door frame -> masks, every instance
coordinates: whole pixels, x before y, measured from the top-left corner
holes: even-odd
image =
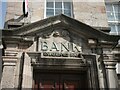
[[[33,68],[33,72],[34,74],[34,70],[38,70],[44,72],[49,71],[50,72],[54,72],[54,70],[55,70],[60,73],[60,72],[65,73],[63,72],[68,72],[69,74],[69,70],[73,73],[78,73],[86,71],[87,72],[88,82],[88,87],[93,90],[100,90],[99,85],[98,72],[97,68],[96,55],[92,55],[88,54],[90,55],[86,54],[83,54],[83,56],[87,64],[86,63],[86,67],[84,64],[83,67],[81,64],[78,68],[78,66],[73,68],[74,67],[70,68],[65,68],[64,66],[60,67],[59,65],[54,66],[50,65],[52,66],[42,66],[38,64],[32,63],[31,64]]]

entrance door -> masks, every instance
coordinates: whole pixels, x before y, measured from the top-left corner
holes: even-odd
[[[36,73],[34,76],[34,81],[33,90],[80,90],[80,88],[87,88],[87,82],[86,84],[87,79],[86,74],[62,74],[48,73]]]

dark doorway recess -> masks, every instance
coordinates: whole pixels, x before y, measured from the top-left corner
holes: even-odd
[[[39,71],[35,72],[34,70],[33,79],[33,90],[78,90],[88,88],[88,83],[87,83],[88,81],[87,74],[86,72],[76,73],[78,72],[74,73],[69,71],[67,73],[67,71],[63,73],[64,72],[56,72],[58,71],[50,72],[37,72]]]

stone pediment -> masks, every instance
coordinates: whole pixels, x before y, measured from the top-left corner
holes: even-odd
[[[69,65],[77,66],[84,65],[82,66],[86,65],[86,63],[82,55],[83,51],[82,53],[82,45],[83,47],[82,43],[84,43],[83,40],[83,38],[81,37],[76,36],[66,29],[60,28],[54,28],[54,30],[49,30],[45,32],[39,33],[38,32],[38,36],[36,40],[35,39],[36,45],[36,51],[31,51],[27,52],[28,54],[32,59],[32,64],[35,65],[35,63],[42,64],[40,63],[45,64],[45,62],[46,62],[52,65],[62,65],[60,66],[66,65],[64,66]],[[39,57],[36,59],[34,58]],[[60,60],[59,62],[57,61]]]
[[[49,31],[51,31],[52,32],[55,28],[55,30],[58,29],[63,29],[69,31],[70,33],[74,33],[74,35],[80,37],[78,36],[88,39],[90,38],[95,39],[101,41],[117,42],[118,42],[118,41],[120,38],[120,36],[110,35],[103,32],[99,30],[97,30],[87,25],[72,18],[66,16],[62,14],[60,15],[59,15],[47,18],[31,24],[23,26],[23,27],[11,30],[4,30],[3,32],[3,36],[15,35],[22,36],[39,36],[39,35]]]

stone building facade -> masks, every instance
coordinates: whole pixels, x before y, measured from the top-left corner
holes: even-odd
[[[67,0],[66,2],[70,1],[71,5],[70,10],[72,11],[71,16],[64,15],[66,8],[65,3],[62,3],[66,0],[61,0],[62,4],[62,8],[57,8],[58,9],[64,10],[63,14],[47,17],[47,0],[40,0],[33,1],[29,0],[28,9],[29,7],[28,17],[24,17],[22,11],[22,2],[9,2],[8,0],[7,7],[5,28],[2,32],[2,37],[3,53],[1,65],[2,65],[1,89],[17,89],[24,90],[22,89],[53,90],[70,90],[91,89],[95,90],[104,89],[113,89],[113,88],[117,90],[119,87],[118,79],[115,66],[119,62],[120,58],[120,47],[118,43],[120,36],[118,35],[109,35],[110,27],[108,26],[106,10],[105,5],[105,1],[103,0],[100,2],[97,0],[86,0],[86,3],[82,0]],[[55,0],[51,0],[51,2],[54,1],[54,8],[49,8],[56,10],[57,6]]]

